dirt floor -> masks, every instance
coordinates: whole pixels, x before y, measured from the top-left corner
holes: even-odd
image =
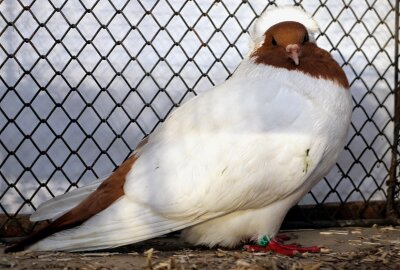
[[[323,247],[321,254],[305,254],[289,257],[268,253],[251,253],[237,249],[231,250],[219,248],[213,249],[194,247],[180,241],[177,236],[164,237],[117,249],[98,252],[82,253],[42,252],[38,253],[28,252],[22,252],[10,254],[3,254],[4,244],[0,245],[0,269],[61,269],[65,270],[78,269],[84,270],[131,269],[278,269],[303,269],[307,270],[326,269],[395,269],[400,270],[400,227],[381,227],[375,226],[371,228],[361,228],[355,227],[314,230],[301,230],[284,232],[296,242],[306,245],[318,245]]]

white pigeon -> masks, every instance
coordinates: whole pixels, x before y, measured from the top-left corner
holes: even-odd
[[[319,30],[318,24],[302,8],[286,6],[267,10],[257,21],[250,32],[252,40],[251,50],[239,66],[232,77],[220,85],[192,99],[175,110],[158,129],[144,140],[129,159],[125,162],[107,179],[57,197],[43,204],[31,217],[32,222],[52,218],[52,223],[19,243],[8,248],[7,252],[25,249],[38,251],[53,250],[78,251],[112,248],[145,240],[183,229],[182,235],[185,240],[195,245],[234,247],[246,240],[270,239],[275,237],[287,212],[333,167],[345,143],[352,110],[352,100],[346,75],[329,53],[315,46],[315,36]]]

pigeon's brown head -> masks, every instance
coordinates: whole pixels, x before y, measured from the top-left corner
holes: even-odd
[[[301,23],[293,21],[283,21],[272,26],[264,33],[262,44],[252,52],[251,56],[255,59],[257,63],[262,63],[278,67],[281,67],[289,69],[303,69],[305,65],[310,65],[314,61],[319,59],[313,59],[322,56],[331,58],[330,55],[316,46],[315,42],[310,40],[310,35],[306,27]]]
[[[344,72],[338,63],[332,57],[330,53],[318,47],[315,42],[315,35],[319,30],[318,24],[306,13],[301,8],[293,7],[285,7],[283,8],[277,8],[270,11],[266,11],[258,20],[255,24],[251,33],[252,41],[252,49],[249,57],[256,63],[289,70],[299,71],[316,78],[324,78],[335,82],[345,88],[349,88],[349,84]]]
[[[309,34],[306,28],[301,24],[297,22],[291,21],[287,21],[276,24],[266,31],[265,36],[264,43],[262,46],[263,48],[272,52],[281,53],[286,52],[286,58],[291,60],[295,65],[299,65],[299,59],[302,53],[302,47],[310,42]]]

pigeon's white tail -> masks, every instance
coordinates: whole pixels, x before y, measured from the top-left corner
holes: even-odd
[[[53,220],[59,217],[70,210],[81,202],[89,195],[96,190],[99,186],[108,176],[94,182],[89,185],[82,187],[59,196],[53,198],[40,205],[38,209],[30,216],[30,220],[34,222],[39,221],[51,219]]]
[[[168,219],[157,214],[148,208],[133,202],[125,196],[122,196],[109,207],[86,221],[80,226],[56,233],[32,245],[27,249],[36,251],[53,250],[75,251],[103,249],[116,247],[141,241],[166,234],[195,224],[202,221],[198,219],[195,221],[188,219]]]

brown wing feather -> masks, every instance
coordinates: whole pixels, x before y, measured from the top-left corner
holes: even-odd
[[[5,249],[5,252],[14,252],[21,251],[38,241],[43,239],[57,232],[75,227],[80,225],[91,217],[105,209],[124,194],[123,188],[125,181],[125,177],[132,167],[137,158],[134,154],[127,160],[108,178],[91,194],[78,205],[43,228],[35,232],[26,238],[17,243],[16,244]]]

